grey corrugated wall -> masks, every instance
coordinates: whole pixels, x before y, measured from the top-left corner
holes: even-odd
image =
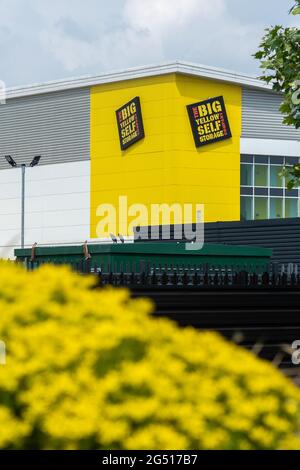
[[[217,244],[240,245],[265,247],[273,249],[272,261],[284,264],[292,263],[300,265],[300,218],[285,219],[261,220],[237,222],[220,222],[206,223],[204,226],[204,239],[206,244]],[[155,242],[162,242],[162,226],[157,227],[159,235],[159,240],[151,239],[151,227],[144,227],[139,229],[135,228],[134,230],[135,242],[143,241],[139,239],[140,233],[148,233],[148,241]],[[175,233],[174,226],[170,227],[171,241],[179,241],[186,240],[181,225]],[[176,237],[176,233],[181,233],[180,237]],[[197,227],[193,223],[193,231]]]
[[[249,138],[275,139],[290,140],[300,140],[300,129],[296,130],[293,126],[287,126],[282,123],[283,117],[279,110],[280,105],[283,99],[281,95],[272,92],[257,90],[249,88],[243,88],[242,97],[242,137]]]
[[[273,254],[272,261],[285,264],[290,263],[300,264],[300,218],[292,219],[280,219],[255,221],[237,222],[229,222],[209,223],[205,224],[205,239],[206,243],[223,243],[233,245],[247,245],[265,247],[273,249]]]
[[[90,156],[90,89],[86,88],[47,93],[39,95],[8,99],[5,105],[0,105],[0,170],[9,167],[4,159],[4,155],[10,155],[19,163],[29,163],[35,155],[42,155],[41,164],[63,163],[76,161],[89,160]]]

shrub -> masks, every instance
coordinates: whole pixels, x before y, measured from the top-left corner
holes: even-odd
[[[0,448],[8,449],[251,449],[300,448],[298,436],[300,397],[298,389],[269,364],[258,359],[248,352],[226,341],[215,333],[199,332],[191,328],[181,329],[167,319],[155,319],[150,316],[152,306],[148,300],[131,300],[126,290],[92,290],[94,279],[73,274],[68,268],[44,267],[30,274],[18,266],[0,264],[0,337],[7,345],[7,364],[0,366]]]

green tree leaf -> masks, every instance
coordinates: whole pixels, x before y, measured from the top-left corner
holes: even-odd
[[[279,92],[283,94],[283,102],[279,108],[284,117],[282,122],[286,125],[294,126],[296,129],[300,129],[300,104],[299,99],[300,93],[300,29],[296,27],[285,28],[279,25],[265,29],[265,35],[262,40],[258,50],[253,56],[260,61],[260,67],[264,71],[260,79],[271,85],[274,91]],[[288,176],[287,188],[291,189],[296,186],[300,186],[300,176],[299,169],[293,167],[284,170],[286,176]],[[296,0],[295,4],[289,12],[293,15],[300,15],[300,0]],[[298,81],[299,85],[296,85]]]

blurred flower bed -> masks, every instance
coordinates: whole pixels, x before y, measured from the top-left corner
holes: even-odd
[[[93,290],[93,278],[76,275],[67,268],[46,266],[30,274],[15,264],[1,263],[0,268],[0,339],[6,343],[6,365],[0,365],[0,449],[157,449],[300,449],[300,391],[271,365],[258,359],[248,352],[226,341],[216,334],[200,332],[190,328],[181,329],[168,320],[150,317],[152,306],[149,301],[131,300],[128,292],[120,290]]]

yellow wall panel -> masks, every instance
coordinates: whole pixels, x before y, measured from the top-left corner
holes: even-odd
[[[205,217],[206,221],[239,220],[240,212],[240,146],[241,124],[241,90],[239,86],[181,75],[171,74],[157,77],[151,77],[116,83],[95,86],[91,88],[91,237],[100,236],[97,226],[99,219],[96,212],[100,204],[109,203],[118,208],[119,196],[127,195],[129,205],[138,203],[147,205],[165,203],[189,203],[205,205]],[[232,133],[232,139],[196,149],[186,109],[186,105],[223,94]],[[145,132],[145,138],[123,152],[120,147],[115,111],[136,96],[140,96]],[[104,232],[101,236],[108,236]]]
[[[176,81],[183,108],[187,105],[218,96],[223,95],[233,138],[196,149],[188,118],[183,125],[183,133],[177,135],[174,144],[182,154],[182,168],[181,172],[184,198],[190,197],[191,203],[203,203],[205,207],[205,218],[206,222],[213,221],[240,220],[240,148],[241,126],[241,87],[206,79],[192,78],[178,74]],[[208,169],[214,170],[208,173]]]

